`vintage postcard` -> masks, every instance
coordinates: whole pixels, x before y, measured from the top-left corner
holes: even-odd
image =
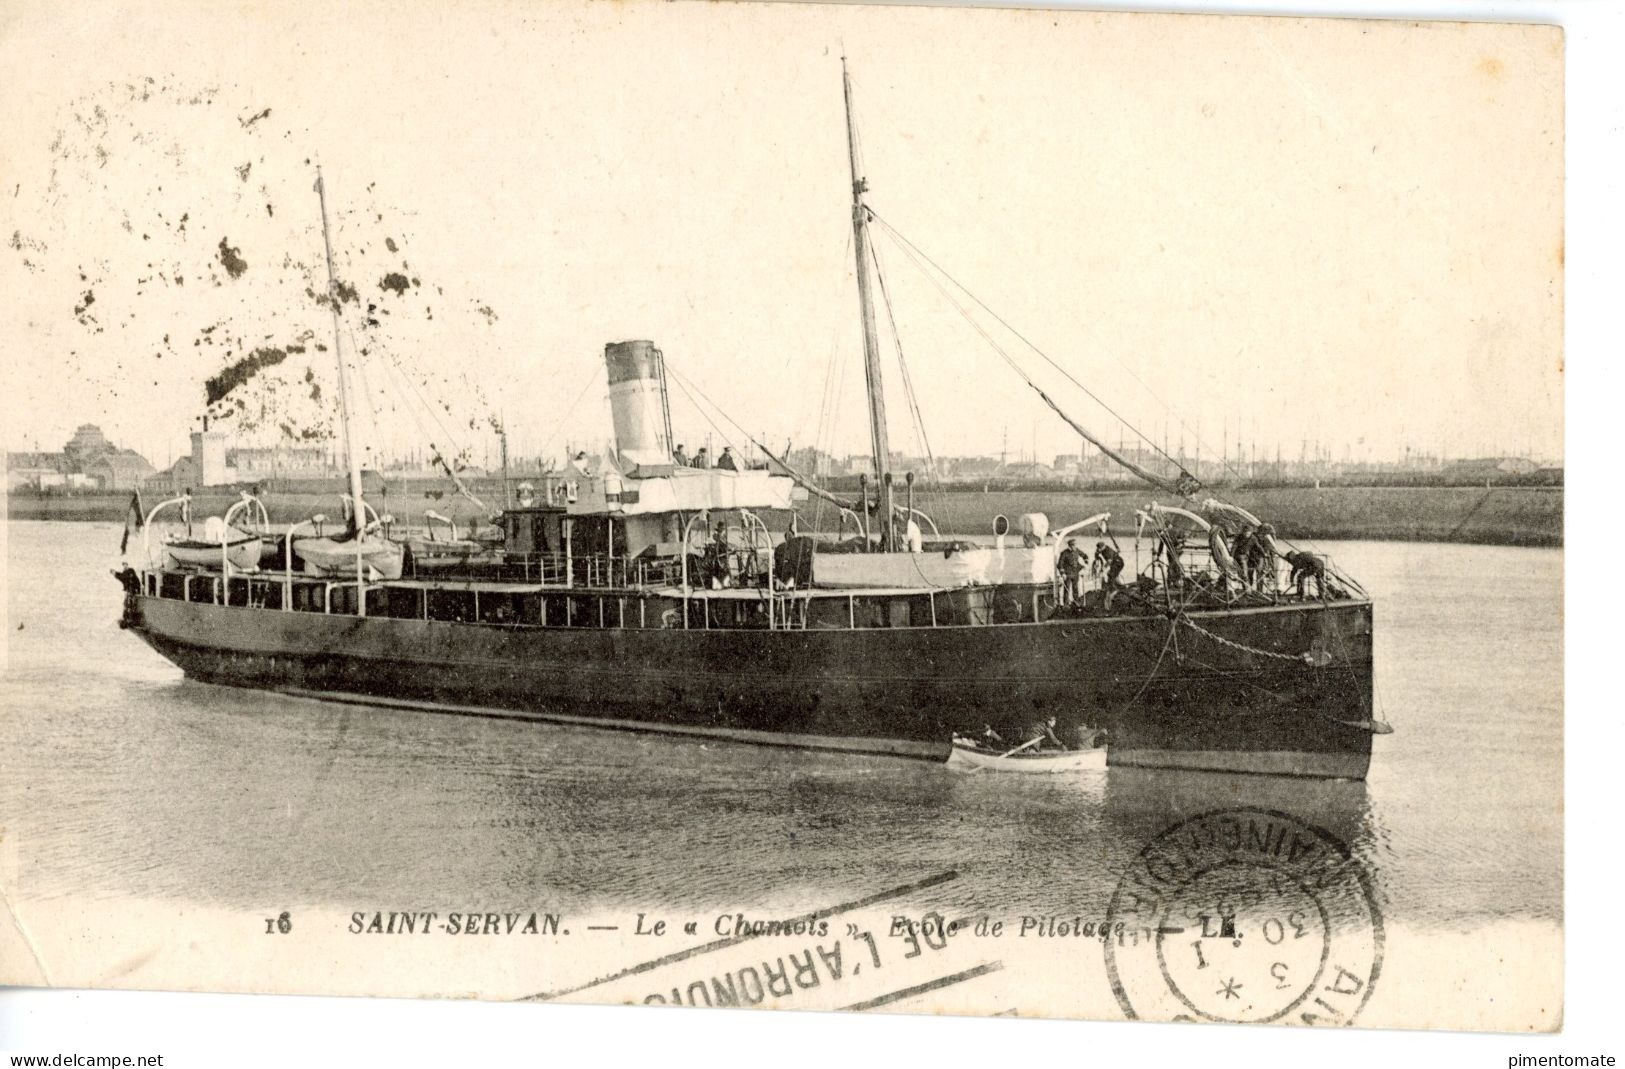
[[[6,469],[4,673],[0,693],[0,984],[1531,1032],[1563,1026],[1563,32],[1554,26],[885,6],[481,1],[471,4],[11,4],[0,17]]]

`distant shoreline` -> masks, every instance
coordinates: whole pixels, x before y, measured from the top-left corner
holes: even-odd
[[[1261,516],[1286,540],[1380,540],[1548,547],[1563,546],[1564,489],[1560,487],[1318,487],[1226,490],[1224,498]],[[978,535],[990,533],[994,515],[1004,514],[1018,531],[1020,514],[1042,511],[1054,529],[1101,512],[1112,512],[1111,529],[1119,536],[1134,534],[1134,510],[1168,496],[1146,491],[999,490],[986,492],[958,490],[947,492],[916,492],[915,505],[931,514],[945,534]],[[8,520],[122,522],[129,500],[128,491],[77,495],[8,494]],[[405,525],[422,526],[430,509],[464,526],[480,518],[473,504],[448,491],[395,488],[368,501]],[[322,511],[336,520],[342,509],[336,492],[265,495],[273,523],[289,523]],[[222,514],[237,497],[228,491],[214,490],[198,495],[193,514],[198,518]],[[832,507],[810,500],[801,509],[803,521],[831,530],[836,522]],[[160,498],[147,493],[143,500],[150,509]]]

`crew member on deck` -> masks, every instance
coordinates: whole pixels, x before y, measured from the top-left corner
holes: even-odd
[[[572,468],[579,474],[586,475],[590,473],[589,464],[585,451],[578,451],[572,459],[571,464]]]
[[[1317,591],[1316,596],[1324,598],[1325,594],[1325,564],[1317,557],[1303,551],[1290,551],[1283,557],[1291,567],[1288,583],[1295,586],[1295,592],[1301,598],[1306,596],[1306,583],[1312,577],[1315,581]]]
[[[731,450],[731,446],[725,446],[717,460],[716,467],[721,470],[735,471],[739,471],[736,459]]]
[[[701,447],[695,455],[691,463],[692,467],[698,469],[710,469],[712,465],[708,451],[706,447]]]
[[[1251,543],[1251,557],[1245,566],[1250,569],[1255,583],[1262,589],[1266,587],[1273,590],[1278,579],[1274,556],[1273,526],[1265,522],[1258,530]]]
[[[714,589],[720,589],[731,585],[731,572],[728,559],[729,547],[725,524],[720,522],[716,525],[714,538],[706,547],[707,568]]]
[[[1107,546],[1105,542],[1097,542],[1093,566],[1093,573],[1104,576],[1104,608],[1110,612],[1116,591],[1120,588],[1118,578],[1124,567],[1124,561],[1119,551],[1113,546]]]
[[[1243,524],[1232,545],[1232,557],[1241,571],[1241,577],[1244,585],[1249,588],[1255,587],[1256,578],[1252,564],[1255,552],[1256,536],[1252,524]]]
[[[1069,538],[1057,561],[1057,566],[1062,576],[1062,604],[1068,606],[1081,602],[1083,595],[1083,577],[1088,561],[1087,554],[1077,549],[1076,538]]]
[[[1172,588],[1182,587],[1184,575],[1180,559],[1184,546],[1183,534],[1170,527],[1159,536],[1157,550],[1164,555],[1168,586]]]
[[[690,460],[683,445],[679,444],[676,448],[673,454],[674,463],[678,466],[685,467],[689,465]]]
[[[1117,549],[1102,542],[1097,542],[1094,566],[1096,571],[1104,573],[1107,584],[1113,587],[1120,585],[1118,579],[1124,567],[1124,561]]]

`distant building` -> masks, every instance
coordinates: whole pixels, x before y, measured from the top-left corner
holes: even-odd
[[[7,490],[29,489],[45,491],[83,491],[101,488],[126,489],[135,487],[153,471],[151,465],[135,451],[120,449],[108,440],[97,425],[82,424],[59,453],[29,452],[12,452],[7,454]]]
[[[208,430],[205,421],[205,429],[191,433],[191,447],[192,460],[199,477],[198,487],[227,485],[232,481],[228,473],[226,461],[227,437],[223,432]]]
[[[59,481],[63,473],[63,458],[61,454],[29,452],[7,452],[7,480],[8,490],[27,489],[41,489],[44,482]]]
[[[154,474],[153,466],[144,458],[132,451],[127,450],[101,455],[89,463],[84,474],[94,481],[101,490],[123,490],[139,488],[145,480]]]
[[[1451,463],[1445,472],[1453,476],[1471,478],[1475,480],[1509,475],[1514,476],[1524,476],[1534,474],[1540,466],[1532,459],[1516,457],[1486,457],[1459,460]]]
[[[235,479],[240,480],[272,476],[312,477],[329,474],[326,450],[318,446],[277,446],[264,448],[248,447],[227,448],[225,462],[228,468],[235,469]]]
[[[175,461],[169,469],[149,476],[143,483],[141,488],[171,496],[178,495],[185,491],[199,486],[197,466],[190,456],[183,456]]]
[[[64,445],[63,452],[72,471],[84,471],[88,464],[99,457],[119,451],[107,439],[98,426],[93,424],[83,424],[77,428],[72,438]]]
[[[233,446],[227,433],[205,429],[191,433],[191,454],[187,465],[176,464],[161,482],[177,489],[232,485],[270,478],[321,478],[334,473],[325,450],[319,446],[289,446],[257,447]]]
[[[995,474],[1001,466],[997,457],[967,457],[949,458],[946,463],[949,473],[955,477],[972,477],[989,476]]]

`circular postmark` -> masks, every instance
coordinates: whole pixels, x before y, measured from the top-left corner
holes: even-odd
[[[1383,924],[1368,877],[1344,842],[1325,830],[1279,811],[1234,807],[1196,815],[1158,834],[1137,856],[1115,890],[1108,913],[1110,935],[1103,940],[1109,981],[1124,1013],[1131,1019],[1349,1025],[1368,1001],[1383,961]]]

